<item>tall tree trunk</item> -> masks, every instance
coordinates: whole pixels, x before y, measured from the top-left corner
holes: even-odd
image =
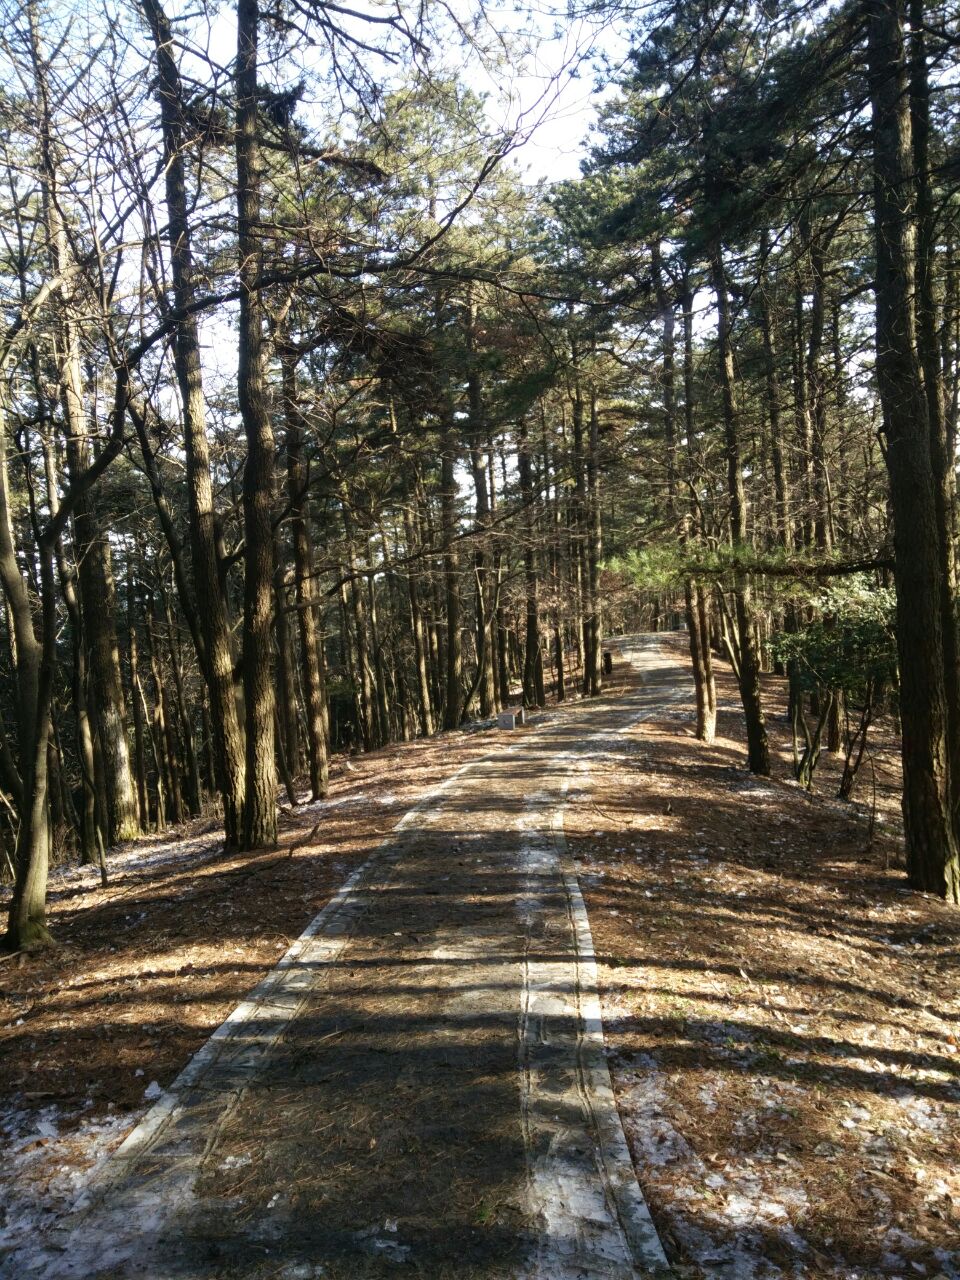
[[[960,859],[953,821],[944,666],[941,543],[927,401],[918,349],[914,302],[916,237],[908,87],[901,0],[870,0],[868,7],[868,65],[872,115],[875,241],[876,245],[876,371],[883,413],[895,537],[895,580],[897,599],[897,634],[900,662],[904,816],[908,877],[912,885],[960,903]]]
[[[925,6],[921,0],[910,0],[910,113],[913,169],[916,185],[916,316],[917,344],[928,413],[940,571],[940,601],[950,769],[956,837],[960,841],[960,639],[957,615],[957,578],[954,533],[956,503],[955,480],[955,444],[948,436],[936,292],[937,219],[931,180],[929,147],[930,123],[930,90],[924,30]]]
[[[589,440],[587,454],[587,527],[586,534],[587,556],[587,608],[584,623],[587,640],[585,681],[586,691],[590,696],[599,696],[602,690],[602,603],[599,580],[600,563],[602,552],[601,487],[601,473],[599,452],[599,419],[596,392],[591,389],[590,399]]]
[[[338,745],[347,746],[355,753],[364,744],[364,716],[361,702],[360,683],[355,660],[355,654],[351,636],[347,570],[341,570],[338,595],[340,608],[340,646],[342,667],[350,686],[353,696],[353,720],[348,724],[349,734],[349,745],[345,736],[342,716],[338,715],[337,719]]]
[[[226,846],[240,847],[245,777],[244,744],[233,674],[234,659],[229,606],[221,573],[216,515],[211,478],[198,326],[191,308],[197,293],[184,158],[184,105],[183,88],[173,54],[173,39],[168,20],[158,0],[142,0],[156,50],[163,144],[167,224],[174,302],[181,317],[173,334],[173,355],[182,406],[192,567],[198,599],[204,601],[199,613],[204,653],[197,652],[209,692],[215,772],[223,805]]]
[[[819,554],[826,559],[831,555],[835,539],[832,495],[826,457],[827,401],[823,362],[823,351],[826,313],[826,254],[838,224],[830,228],[816,230],[812,237],[809,252],[812,288],[806,364],[807,395],[810,406],[813,490],[813,522],[814,544]],[[829,698],[826,728],[828,751],[837,752],[841,749],[843,717],[843,692],[839,689],[830,689],[827,694]]]
[[[95,527],[92,516],[88,523],[86,511],[77,511],[75,519],[84,631],[89,647],[89,665],[95,697],[97,738],[103,765],[106,789],[107,835],[110,843],[134,837],[138,833],[137,810],[127,735],[125,704],[116,631],[117,601],[109,545],[103,532]],[[89,466],[86,458],[78,471],[74,469],[73,475],[81,474]]]
[[[76,729],[78,761],[80,766],[83,799],[79,815],[80,859],[82,865],[96,865],[99,851],[96,811],[95,749],[87,695],[88,673],[80,604],[76,589],[76,571],[65,554],[62,536],[55,541],[55,553],[61,590],[67,609],[71,632],[73,656],[72,689]],[[52,517],[56,517],[59,511],[58,481],[53,442],[44,437],[43,446],[48,506]]]
[[[262,300],[258,291],[263,259],[260,219],[261,166],[258,127],[258,74],[259,0],[237,0],[236,133],[239,282],[238,399],[247,447],[243,477],[244,561],[243,673],[245,708],[245,787],[242,842],[247,850],[276,844],[277,832],[273,665],[271,647],[273,587],[273,542],[272,519],[275,445],[265,387],[266,361]]]
[[[696,703],[696,735],[699,741],[711,743],[715,738],[716,715],[716,690],[712,663],[707,594],[696,580],[689,578],[685,585],[685,600],[692,664],[694,672]],[[682,283],[683,293],[683,357],[684,427],[690,495],[690,508],[684,524],[701,543],[704,534],[702,513],[697,497],[697,462],[695,446],[695,411],[693,320],[694,297],[685,265]]]
[[[380,633],[375,576],[373,569],[371,542],[367,541],[366,565],[369,570],[366,580],[374,685],[378,745],[384,745],[391,739],[391,729],[388,693],[386,679],[386,669]]]
[[[584,615],[589,611],[588,595],[587,542],[587,508],[588,504],[584,431],[585,405],[578,366],[579,350],[574,339],[571,343],[571,359],[573,367],[573,385],[571,407],[574,485],[571,503],[571,525],[574,544],[575,631],[578,665],[581,671],[583,693],[589,694],[589,674],[592,664],[588,651],[589,637]]]
[[[175,824],[180,824],[184,817],[184,811],[181,782],[182,774],[174,729],[168,686],[163,676],[161,657],[157,634],[157,615],[155,595],[151,593],[146,616],[148,649],[154,692],[154,722],[166,802],[166,818]]]
[[[836,419],[838,425],[837,448],[839,455],[839,473],[838,488],[835,498],[835,524],[838,543],[845,548],[849,546],[852,520],[851,480],[854,446],[851,427],[848,421],[848,403],[845,360],[842,339],[842,303],[840,297],[834,297],[831,315],[831,337]]]
[[[813,431],[809,400],[809,385],[806,370],[806,329],[804,308],[808,282],[803,275],[799,260],[795,266],[792,338],[792,363],[796,441],[795,451],[800,463],[799,479],[800,505],[796,521],[795,546],[811,548],[814,543],[814,514]],[[809,242],[809,219],[803,214],[800,224],[800,237],[806,250]]]
[[[834,538],[831,491],[826,458],[827,403],[823,363],[823,349],[826,311],[825,286],[826,253],[833,231],[814,232],[810,247],[810,258],[812,291],[806,361],[806,381],[810,423],[814,546],[827,557],[832,549]]]
[[[659,244],[655,242],[652,248],[656,292],[662,323],[662,388],[664,435],[667,455],[667,509],[671,531],[676,531],[678,524],[683,547],[687,548],[691,540],[692,521],[688,511],[678,520],[677,459],[676,360],[676,322],[674,302],[664,278]],[[684,581],[684,602],[695,694],[697,739],[712,743],[715,731],[715,710],[711,704],[712,672],[708,650],[701,632],[698,583],[688,575]],[[692,458],[693,412],[692,369],[692,297],[684,287],[684,308],[691,307],[689,335],[685,321],[684,374],[684,409],[688,459]],[[687,370],[689,346],[689,375]],[[695,481],[691,474],[691,488]]]
[[[16,850],[16,874],[4,943],[11,951],[51,942],[45,922],[49,838],[47,795],[47,745],[49,736],[53,649],[57,625],[51,553],[40,551],[42,624],[39,637],[35,631],[30,597],[19,567],[13,538],[7,474],[7,442],[4,406],[0,402],[0,578],[7,601],[15,643],[17,732],[20,762],[19,797],[19,826]]]
[[[493,561],[493,609],[492,626],[496,644],[491,646],[496,655],[494,664],[495,678],[495,707],[499,709],[510,701],[506,617],[501,598],[501,588],[503,573],[503,550],[500,538],[496,537],[494,542]],[[487,449],[490,516],[493,522],[497,509],[498,495],[494,462],[494,437],[489,435]]]
[[[479,695],[480,716],[487,717],[494,711],[496,700],[493,649],[491,634],[493,620],[490,597],[487,534],[490,522],[490,500],[487,485],[487,461],[481,444],[487,435],[479,370],[477,366],[476,331],[477,308],[472,292],[468,302],[467,338],[470,361],[467,380],[470,439],[470,465],[475,491],[475,543],[474,560],[476,603],[476,644],[479,667],[476,679]]]
[[[487,718],[494,711],[496,702],[492,632],[494,617],[491,598],[487,547],[486,542],[490,521],[490,510],[485,460],[479,446],[474,442],[470,447],[471,469],[475,489],[476,507],[474,564],[476,599],[476,643],[479,667],[476,681],[479,693],[480,715]]]
[[[127,740],[126,717],[116,629],[116,598],[109,543],[96,517],[88,490],[74,506],[74,526],[79,572],[79,591],[94,697],[95,722],[106,789],[106,809],[110,842],[131,838],[138,833],[137,808]],[[75,264],[61,213],[59,162],[54,143],[46,66],[42,55],[36,4],[30,3],[28,13],[35,90],[38,112],[42,200],[52,274],[65,278]],[[72,299],[62,292],[58,318],[59,357],[58,382],[67,440],[68,472],[75,483],[89,469],[90,455],[83,403],[83,386],[78,329]]]
[[[443,611],[441,577],[435,557],[423,559],[424,570],[420,595],[428,639],[429,668],[435,724],[442,724],[444,689],[439,620]],[[433,547],[437,545],[428,499],[419,477],[416,486],[416,524],[418,545]]]
[[[132,568],[128,563],[127,598],[131,698],[134,729],[134,757],[141,825],[145,829],[149,827],[150,816],[147,786],[147,773],[145,743],[145,724],[142,689],[139,671],[139,652],[134,599],[134,582]]]

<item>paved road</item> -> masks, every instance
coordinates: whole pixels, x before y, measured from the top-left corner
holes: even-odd
[[[602,1043],[589,925],[561,832],[569,779],[616,748],[623,727],[688,694],[686,678],[647,636],[620,642],[610,697],[542,715],[534,726],[501,737],[493,755],[466,767],[409,813],[373,860],[341,891],[282,962],[198,1055],[110,1162],[81,1205],[40,1254],[8,1260],[11,1276],[204,1280],[415,1275],[437,1280],[540,1277],[544,1280],[614,1280],[666,1274],[664,1258],[636,1181],[612,1097]]]

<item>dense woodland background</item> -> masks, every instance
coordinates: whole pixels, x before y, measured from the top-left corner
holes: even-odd
[[[898,715],[903,731],[906,867],[913,886],[959,900],[960,658],[957,635],[955,459],[960,390],[956,16],[919,1],[591,6],[631,52],[596,72],[604,93],[581,180],[525,185],[511,161],[531,125],[498,132],[474,71],[507,78],[515,52],[488,14],[291,1],[238,0],[235,11],[165,10],[157,0],[82,10],[30,0],[5,4],[0,39],[0,582],[0,860],[13,887],[6,943],[12,950],[43,942],[48,865],[72,858],[103,865],[109,845],[219,806],[228,849],[257,849],[276,840],[277,804],[325,794],[329,756],[456,727],[466,718],[601,690],[603,634],[686,623],[696,684],[698,737],[711,740],[716,710],[711,664],[721,654],[738,675],[754,774],[771,768],[758,674],[774,665],[790,676],[797,779],[811,786],[821,749],[844,752],[842,796],[855,792],[877,716]]]

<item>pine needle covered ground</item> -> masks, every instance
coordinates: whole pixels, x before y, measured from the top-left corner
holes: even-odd
[[[871,835],[868,804],[833,801],[840,766],[825,759],[812,797],[793,784],[782,682],[765,676],[774,751],[774,778],[754,780],[743,769],[742,720],[732,679],[721,671],[719,737],[711,748],[694,742],[689,700],[673,700],[626,732],[613,751],[571,751],[572,778],[564,826],[588,905],[600,968],[609,1061],[638,1176],[679,1277],[959,1276],[960,1120],[956,1013],[959,923],[950,907],[906,890],[899,862],[897,747],[889,732],[876,738],[877,818]],[[144,1109],[419,795],[496,742],[482,731],[372,754],[340,770],[325,810],[307,807],[288,819],[279,851],[224,860],[215,834],[186,830],[167,842],[142,841],[115,859],[111,886],[101,891],[90,874],[65,876],[52,904],[60,950],[7,962],[0,971],[4,1162],[0,1225],[12,1245],[64,1212],[94,1163],[117,1145]],[[373,1100],[338,1083],[338,1112],[356,1111],[339,1162],[354,1150],[358,1172],[376,1156],[379,1180],[394,1139],[369,1127]],[[241,1153],[225,1173],[239,1196],[256,1170]],[[660,639],[668,664],[687,665],[682,636]],[[467,1200],[464,1220],[485,1232],[492,1210]],[[633,677],[617,664],[607,707]],[[331,1113],[298,1119],[302,1132],[320,1131]]]

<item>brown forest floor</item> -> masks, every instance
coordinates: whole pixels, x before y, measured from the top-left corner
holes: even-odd
[[[591,793],[567,810],[566,831],[579,864],[600,965],[605,1029],[618,1101],[648,1201],[680,1276],[951,1277],[960,1274],[960,912],[906,889],[900,863],[897,742],[881,734],[876,741],[879,822],[873,847],[867,848],[868,807],[835,801],[840,762],[825,758],[811,798],[794,784],[783,680],[764,677],[768,725],[776,752],[771,781],[753,779],[743,770],[745,738],[735,682],[720,663],[718,739],[710,749],[695,743],[692,713],[676,708],[635,728],[624,740],[621,760],[603,762]],[[685,637],[664,636],[664,645],[688,666]]]
[[[110,861],[110,886],[103,891],[93,869],[52,874],[48,921],[59,948],[31,957],[0,958],[0,1151],[17,1155],[16,1163],[0,1161],[0,1244],[13,1244],[37,1223],[39,1202],[52,1218],[68,1208],[89,1168],[118,1144],[150,1103],[281,956],[356,866],[365,860],[418,798],[464,763],[493,749],[490,733],[457,732],[334,763],[328,800],[282,816],[280,848],[260,854],[224,857],[220,826],[202,822],[130,845]],[[290,852],[323,817],[317,840]]]
[[[772,781],[756,781],[743,771],[742,723],[733,681],[721,666],[719,737],[710,749],[693,741],[692,715],[681,702],[625,734],[620,758],[603,757],[588,785],[574,789],[564,822],[588,904],[600,967],[611,1069],[644,1191],[680,1276],[960,1277],[960,1087],[957,1076],[960,913],[906,890],[899,867],[896,742],[876,742],[879,825],[869,850],[864,807],[836,803],[837,762],[825,758],[813,798],[792,785],[782,680],[765,677],[770,727],[778,752]],[[171,858],[170,836],[142,841],[116,862],[112,884],[103,892],[91,872],[55,877],[50,920],[62,947],[49,955],[0,962],[0,1143],[18,1157],[0,1171],[0,1237],[30,1228],[40,1198],[51,1215],[65,1209],[92,1161],[117,1145],[158,1085],[165,1086],[416,799],[462,764],[495,748],[494,733],[453,734],[358,758],[336,772],[317,844],[233,860],[221,856],[216,830],[178,833]],[[301,841],[321,815],[307,806],[288,823],[284,845]],[[663,644],[687,666],[684,637],[663,636]]]

